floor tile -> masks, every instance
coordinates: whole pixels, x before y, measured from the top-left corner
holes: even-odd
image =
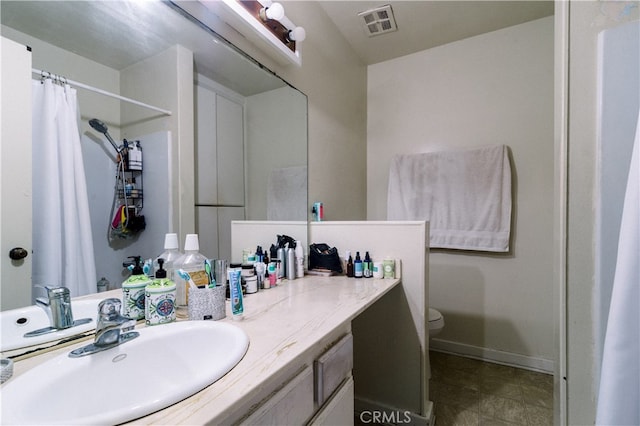
[[[432,376],[430,383],[430,398],[435,404],[436,426],[462,426],[469,425],[504,426],[510,425],[531,426],[551,426],[553,422],[553,377],[550,375],[438,352],[430,352]]]

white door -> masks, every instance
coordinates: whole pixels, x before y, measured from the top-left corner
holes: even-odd
[[[31,72],[31,53],[25,46],[2,37],[0,67],[1,82],[0,91],[1,102],[0,111],[0,185],[1,189],[0,206],[0,297],[0,309],[5,310],[30,305],[32,289],[31,281],[32,207],[31,147],[32,143]],[[25,249],[27,256],[20,259],[10,259],[10,252],[14,249]],[[14,257],[19,257],[19,253],[14,250]]]

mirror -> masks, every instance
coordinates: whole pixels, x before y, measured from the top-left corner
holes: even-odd
[[[121,264],[130,254],[152,258],[162,252],[165,232],[189,233],[194,230],[200,234],[201,252],[211,258],[230,258],[230,220],[307,220],[307,100],[305,95],[240,51],[173,2],[154,1],[1,1],[2,36],[31,47],[33,68],[48,71],[85,84],[130,98],[153,99],[158,107],[171,110],[171,116],[78,88],[81,121],[82,145],[90,203],[97,277],[107,277],[112,287],[118,286],[126,276]],[[110,241],[106,231],[112,219],[115,162],[113,150],[104,136],[90,127],[88,121],[95,117],[104,122],[115,141],[140,139],[145,157],[145,199],[143,211],[148,227],[132,240]],[[175,85],[175,79],[150,84],[159,75],[179,74],[192,67],[193,94],[176,100],[164,95]],[[178,59],[168,67],[154,65],[168,53]],[[165,188],[161,178],[148,178],[146,172],[153,169],[168,180]],[[231,121],[230,133],[222,133]],[[285,197],[294,190],[295,199]],[[149,194],[158,194],[155,202]]]

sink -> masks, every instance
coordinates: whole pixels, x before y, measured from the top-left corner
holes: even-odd
[[[101,300],[73,300],[72,309],[74,320],[90,318],[90,322],[70,328],[32,337],[24,337],[25,333],[51,326],[50,320],[43,308],[35,305],[6,311],[0,313],[0,352],[8,351],[46,343],[59,340],[95,329],[95,321],[97,314],[97,306]]]
[[[11,379],[2,386],[2,406],[12,408],[2,412],[1,424],[116,424],[136,419],[172,405],[194,394],[215,382],[232,369],[243,357],[249,345],[249,338],[243,330],[231,324],[211,321],[182,321],[158,326],[135,329],[141,334],[137,338],[110,349],[80,358],[71,358],[65,353],[41,364],[19,376]]]

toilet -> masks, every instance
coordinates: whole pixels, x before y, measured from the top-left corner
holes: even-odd
[[[444,319],[442,315],[438,310],[429,307],[429,338],[433,338],[435,336],[440,333],[444,326]]]

